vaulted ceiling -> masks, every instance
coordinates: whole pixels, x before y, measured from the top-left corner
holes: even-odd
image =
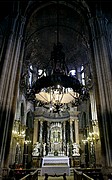
[[[87,63],[88,61],[88,57],[87,55],[89,47],[88,45],[89,40],[88,35],[88,29],[84,18],[80,11],[73,6],[69,6],[71,4],[59,3],[57,9],[57,5],[56,0],[54,4],[54,2],[49,4],[47,4],[38,10],[33,13],[28,23],[26,36],[26,40],[25,61],[29,63],[33,64],[40,68],[44,69],[47,67],[50,60],[51,52],[53,49],[53,45],[57,43],[57,37],[59,32],[59,40],[62,44],[63,48],[63,50],[65,53],[66,63],[69,69],[75,69],[75,67],[83,63]],[[58,18],[57,16],[58,13]]]
[[[69,70],[74,69],[82,64],[89,64],[91,60],[90,47],[90,41],[88,20],[92,15],[94,16],[96,12],[95,9],[102,9],[106,15],[110,18],[111,14],[111,4],[110,0],[97,0],[99,1],[93,0],[91,1],[87,0],[83,1],[83,0],[45,0],[31,1],[25,0],[27,1],[4,1],[0,2],[1,6],[0,5],[1,10],[4,9],[4,12],[0,11],[1,16],[0,17],[1,19],[9,14],[13,2],[18,3],[21,10],[21,14],[27,16],[27,24],[25,34],[25,47],[24,64],[26,68],[30,64],[32,64],[38,68],[46,69],[48,66],[50,60],[51,52],[53,48],[54,43],[57,43],[57,31],[59,31],[59,40],[62,44],[65,55],[65,59]],[[58,16],[58,23],[57,22],[57,14]]]

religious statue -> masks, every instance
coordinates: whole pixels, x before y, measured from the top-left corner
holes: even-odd
[[[42,145],[38,142],[37,141],[34,145],[33,152],[32,151],[32,156],[39,156],[40,154],[40,145]]]
[[[75,143],[74,144],[73,142],[72,147],[73,145],[72,156],[80,156],[79,149],[80,148],[79,144]]]

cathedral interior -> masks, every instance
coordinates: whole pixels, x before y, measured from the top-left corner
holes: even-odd
[[[17,1],[13,0],[9,1],[0,1],[0,180],[9,175],[9,170],[40,169],[44,166],[43,162],[48,165],[50,160],[56,160],[52,167],[56,165],[61,167],[61,162],[69,162],[68,166],[73,169],[101,169],[102,174],[104,179],[108,179],[112,172],[112,78],[112,5],[111,0],[34,0]],[[46,172],[51,172],[50,165]],[[45,169],[43,168],[43,174]]]

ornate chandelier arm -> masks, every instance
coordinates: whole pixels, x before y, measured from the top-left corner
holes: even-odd
[[[45,100],[48,104],[49,102],[47,98],[44,97],[46,96],[42,96],[39,92],[38,96],[42,97],[45,103]]]

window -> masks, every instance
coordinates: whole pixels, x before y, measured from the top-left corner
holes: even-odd
[[[46,76],[46,74],[44,70],[40,69],[38,71],[38,77],[41,78],[42,76]]]
[[[29,67],[29,84],[31,87],[32,83],[32,77],[34,76],[32,74],[33,68],[31,64]]]
[[[76,76],[76,70],[74,70],[76,69],[72,70],[69,72],[70,76]]]
[[[85,77],[84,70],[84,66],[82,64],[81,69],[81,80],[83,85],[85,85]]]

